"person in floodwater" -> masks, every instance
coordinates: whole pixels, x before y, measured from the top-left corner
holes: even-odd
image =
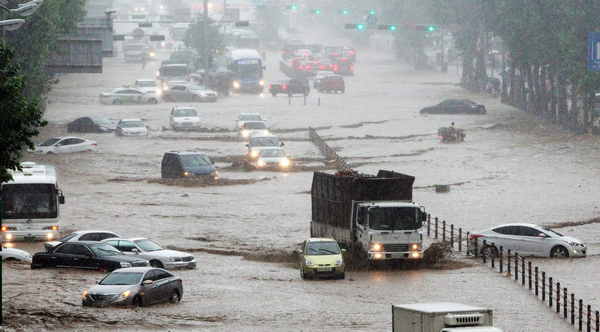
[[[455,124],[456,123],[452,122],[450,127],[449,127],[452,131],[452,136],[456,139],[457,139],[457,135],[458,131],[456,127],[455,128]]]

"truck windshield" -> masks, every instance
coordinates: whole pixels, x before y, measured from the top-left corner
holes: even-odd
[[[30,219],[53,218],[57,218],[57,199],[56,192],[53,184],[3,184],[1,191],[3,219]]]
[[[162,67],[162,75],[165,77],[183,77],[187,76],[187,72],[188,68],[187,65],[182,65],[178,66],[166,66]]]
[[[376,207],[369,209],[368,213],[369,219],[369,228],[375,230],[382,230],[386,231],[397,230],[414,230],[420,228],[419,217],[419,209],[410,207]]]

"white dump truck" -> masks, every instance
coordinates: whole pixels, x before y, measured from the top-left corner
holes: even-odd
[[[420,304],[412,304],[392,305],[392,310],[393,332],[503,332],[500,329],[493,327],[493,315],[491,309],[455,303],[422,303]]]

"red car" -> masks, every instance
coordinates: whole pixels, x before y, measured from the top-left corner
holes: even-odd
[[[337,94],[337,91],[341,91],[343,94],[345,91],[345,82],[343,77],[339,75],[334,75],[330,76],[327,76],[321,79],[320,84],[318,90],[320,92],[328,92],[335,91]]]

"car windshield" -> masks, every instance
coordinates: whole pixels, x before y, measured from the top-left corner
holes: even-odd
[[[548,228],[541,228],[545,231],[553,235],[560,236],[558,237],[563,237],[564,235]]]
[[[53,139],[49,139],[39,144],[39,146],[51,146],[55,144],[56,143],[62,139],[56,138],[51,138]]]
[[[266,129],[266,127],[264,123],[262,122],[246,122],[244,125],[244,129]]]
[[[139,283],[142,277],[143,273],[141,272],[113,272],[107,276],[98,283],[101,285],[134,285]]]
[[[265,150],[262,150],[260,153],[260,157],[285,157],[285,154],[283,150],[269,149]]]
[[[62,242],[66,242],[71,239],[77,235],[77,233],[70,233],[66,235],[65,235],[58,240],[58,241]]]
[[[123,255],[121,252],[112,246],[108,244],[101,244],[97,245],[94,245],[90,246],[95,255],[99,257],[114,255]]]
[[[250,146],[278,146],[279,144],[278,139],[275,137],[254,137],[256,138],[252,138],[250,142]]]
[[[120,127],[123,128],[130,128],[145,127],[142,121],[123,121],[120,123]]]
[[[182,166],[208,166],[212,164],[209,157],[205,155],[201,155],[197,154],[199,155],[181,155],[180,157]]]
[[[260,115],[256,114],[246,114],[248,115],[244,115],[240,116],[240,121],[262,121]]]
[[[176,117],[197,117],[198,115],[197,111],[194,109],[176,109],[175,111],[174,109],[173,116]]]
[[[92,122],[97,125],[112,125],[112,122],[105,118],[91,118]]]
[[[172,81],[168,83],[168,87],[171,87],[175,85],[181,84],[185,84],[187,82],[181,81]]]
[[[143,251],[148,252],[154,251],[163,250],[163,248],[159,246],[159,245],[150,240],[146,239],[141,239],[143,240],[136,240],[134,241]]]
[[[339,247],[336,242],[329,241],[327,242],[312,242],[307,244],[306,255],[329,255],[340,254]]]
[[[139,81],[138,84],[139,87],[156,87],[158,86],[156,81]]]
[[[411,207],[376,207],[368,210],[369,227],[374,230],[413,230],[419,228],[419,216],[420,212],[419,209]]]

